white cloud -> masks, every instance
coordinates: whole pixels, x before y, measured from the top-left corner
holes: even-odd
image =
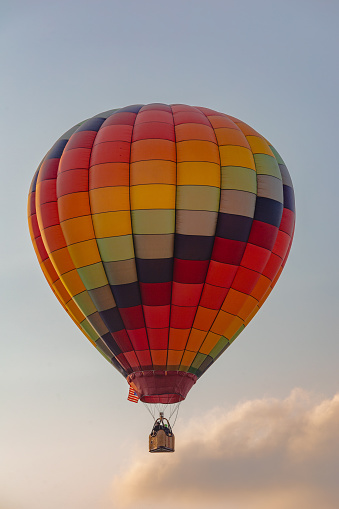
[[[316,401],[309,393],[296,389],[285,400],[267,399],[249,401],[239,405],[229,412],[219,408],[213,409],[200,421],[188,422],[186,429],[177,434],[176,453],[153,455],[145,452],[133,461],[128,468],[115,478],[110,496],[112,507],[130,508],[136,506],[141,509],[161,506],[165,509],[174,506],[179,509],[203,508],[207,505],[217,509],[320,509],[337,509],[339,501],[338,473],[339,469],[339,393],[332,400]]]

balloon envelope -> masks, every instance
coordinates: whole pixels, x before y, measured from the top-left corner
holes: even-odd
[[[32,181],[28,205],[29,223],[32,241],[43,272],[54,293],[67,312],[89,340],[128,380],[144,402],[176,402],[184,399],[194,383],[229,346],[254,316],[268,296],[280,275],[286,261],[293,237],[295,214],[293,187],[288,171],[281,157],[270,143],[253,129],[236,118],[212,110],[182,105],[151,104],[130,106],[102,113],[73,127],[58,140],[42,161]]]

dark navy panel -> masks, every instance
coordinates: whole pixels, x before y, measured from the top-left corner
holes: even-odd
[[[123,352],[121,350],[118,346],[114,340],[111,334],[108,332],[102,336],[102,339],[107,346],[114,354],[116,356]]]
[[[294,192],[292,188],[284,185],[283,188],[284,203],[284,207],[292,211],[293,212],[295,212],[295,203]]]
[[[119,331],[125,328],[118,309],[115,307],[113,308],[101,311],[99,313],[103,321],[109,330],[110,332],[114,332]]]
[[[132,105],[124,107],[118,110],[119,114],[121,112],[127,112],[138,113],[139,111],[144,105],[138,104],[140,105]]]
[[[112,365],[126,378],[127,378],[128,374],[121,365],[115,358],[112,358],[111,361]],[[132,371],[131,369],[130,371]]]
[[[33,178],[31,185],[31,193],[34,193],[36,190],[37,178],[38,180],[39,173],[41,166],[42,165],[40,165]],[[33,208],[32,209],[33,211]]]
[[[211,356],[207,356],[198,369],[197,373],[196,373],[198,377],[200,376],[210,367],[214,360]]]
[[[159,283],[172,281],[173,267],[173,258],[155,259],[142,259],[136,258],[136,264],[137,268],[138,278],[140,282],[149,283]]]
[[[224,213],[219,213],[218,218],[216,232],[216,236],[218,237],[247,242],[251,228],[252,222],[252,218],[244,216],[237,215]]]
[[[61,156],[68,141],[69,140],[63,139],[61,139],[56,142],[46,156],[45,159],[51,159],[53,158],[60,159]]]
[[[103,123],[106,119],[104,118],[99,117],[95,117],[87,120],[78,128],[76,132],[85,131],[98,131]]]
[[[283,210],[283,206],[281,203],[271,199],[262,197],[257,197],[255,211],[254,219],[258,221],[264,222],[270,224],[274,226],[279,227],[281,220]]]
[[[214,237],[206,236],[199,236],[176,234],[175,237],[175,242],[174,255],[176,258],[190,260],[206,260],[210,259],[213,247]]]
[[[128,307],[132,307],[137,306],[141,304],[141,300],[139,288],[139,283],[137,282],[121,285],[111,285],[111,289],[115,300],[118,307],[122,307],[123,308]]]

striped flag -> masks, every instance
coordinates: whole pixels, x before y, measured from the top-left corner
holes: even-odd
[[[127,399],[130,401],[137,403],[139,400],[139,398],[137,393],[130,385],[128,397]]]

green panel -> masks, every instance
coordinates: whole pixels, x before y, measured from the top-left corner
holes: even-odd
[[[241,326],[238,330],[229,341],[230,344],[236,339],[245,327],[245,325],[241,325]]]
[[[76,303],[85,316],[89,317],[88,316],[96,311],[96,309],[87,291],[84,291],[79,294],[73,297],[73,299]]]
[[[132,226],[133,234],[167,234],[175,232],[175,210],[159,209],[155,209],[151,210],[135,210],[131,212],[132,218]]]
[[[256,172],[252,169],[247,168],[243,167],[230,166],[226,166],[221,168],[222,179],[221,182],[221,189],[229,189],[240,190],[250,192],[256,194],[257,190],[257,177]]]
[[[93,328],[90,323],[86,320],[85,320],[80,323],[80,324],[82,328],[94,342],[99,338],[99,336],[95,330]]]
[[[96,346],[98,350],[103,356],[103,357],[110,362],[113,355],[107,347],[100,338],[99,338],[97,342],[96,341]]]
[[[206,359],[207,355],[203,354],[198,352],[194,360],[191,365],[191,368],[195,368],[195,369],[199,368],[203,361]]]
[[[87,290],[97,288],[103,286],[107,284],[107,280],[105,272],[101,262],[80,268],[77,269],[81,279]]]
[[[215,187],[203,186],[177,186],[177,203],[176,208],[186,210],[196,210],[219,211],[220,189]]]
[[[281,175],[279,167],[277,160],[273,157],[269,155],[265,154],[254,154],[255,166],[258,174],[270,175],[280,179],[281,181]]]
[[[280,155],[273,146],[269,144],[269,146],[273,153],[278,163],[278,164],[282,164],[286,165],[285,164],[281,156]]]
[[[101,257],[104,262],[116,261],[129,259],[134,257],[134,251],[133,240],[132,235],[126,235],[114,237],[97,239],[97,242]]]
[[[223,336],[222,335],[218,342],[212,350],[209,355],[214,359],[218,356],[223,349],[224,348],[229,344],[229,340]]]

